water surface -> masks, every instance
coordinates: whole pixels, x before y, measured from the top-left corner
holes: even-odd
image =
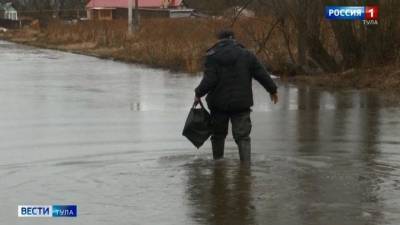
[[[90,57],[28,47],[0,41],[0,205],[0,224],[80,224],[84,225],[121,224],[167,224],[207,224],[336,225],[399,225],[400,219],[400,108],[382,104],[382,96],[370,92],[350,91],[331,92],[288,84],[279,84],[280,103],[271,105],[267,94],[260,85],[254,82],[255,104],[253,111],[253,162],[250,168],[240,166],[237,150],[231,136],[227,140],[226,159],[218,163],[212,162],[209,142],[198,151],[181,136],[182,127],[193,98],[193,90],[200,78]],[[63,219],[17,218],[17,204],[77,204],[79,216],[75,219]]]

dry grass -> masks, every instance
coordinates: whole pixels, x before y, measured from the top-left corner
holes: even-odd
[[[220,29],[226,27],[229,21],[208,19],[149,19],[142,22],[140,31],[131,36],[127,34],[127,21],[113,21],[107,22],[91,21],[75,24],[67,24],[60,22],[51,22],[48,27],[41,30],[28,29],[0,34],[1,37],[17,42],[30,44],[36,46],[64,50],[93,55],[105,58],[111,58],[123,61],[145,64],[151,66],[193,73],[201,71],[203,58],[207,49],[215,43],[215,32]],[[288,49],[282,34],[277,26],[264,46],[260,46],[263,38],[269,32],[274,21],[269,18],[254,18],[240,20],[235,24],[234,29],[238,40],[248,48],[253,50],[275,73],[284,71],[289,58]],[[400,66],[385,66],[369,69],[357,69],[346,71],[342,73],[313,76],[297,76],[294,81],[303,82],[317,86],[337,88],[374,88],[384,90],[400,90]],[[322,39],[329,52],[336,54],[337,48],[332,33],[328,26],[323,26]],[[293,47],[296,40],[291,39],[291,50],[295,57],[298,51]],[[287,32],[291,33],[293,28],[288,28]]]
[[[149,19],[142,22],[140,31],[131,36],[127,35],[127,23],[123,21],[97,22],[88,22],[71,25],[58,22],[51,23],[44,31],[45,36],[40,40],[50,45],[67,45],[85,43],[93,43],[98,48],[105,48],[120,49],[111,53],[110,57],[126,61],[141,63],[153,66],[194,73],[200,71],[202,67],[202,59],[207,49],[213,45],[215,41],[215,32],[221,28],[225,27],[228,22],[221,20],[169,19]],[[234,27],[240,42],[252,49],[257,49],[257,37],[268,31],[270,25],[267,19],[261,20],[250,19],[241,21]],[[280,59],[287,60],[287,55],[286,50],[278,32],[275,32],[266,46],[271,46],[270,51],[258,52],[260,57],[276,68],[283,63],[271,60],[274,59]]]

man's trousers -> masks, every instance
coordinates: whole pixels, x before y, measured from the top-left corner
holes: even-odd
[[[211,140],[212,144],[213,155],[214,159],[218,159],[223,158],[224,154],[224,150],[225,140],[228,133],[228,127],[229,121],[231,121],[233,138],[238,146],[240,159],[242,161],[250,161],[251,149],[251,144],[250,135],[252,126],[250,116],[250,108],[248,111],[240,112],[217,112],[213,111],[211,112],[212,134]]]

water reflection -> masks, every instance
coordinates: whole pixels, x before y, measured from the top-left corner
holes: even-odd
[[[319,136],[320,128],[319,124],[320,118],[320,108],[321,92],[305,87],[299,87],[297,97],[298,107],[296,125],[297,134],[297,138],[299,145],[298,149],[297,149],[299,153],[315,153],[320,150],[318,146],[319,142]]]
[[[252,204],[252,192],[251,188],[252,184],[251,172],[250,167],[239,164],[235,162],[222,161],[215,163],[214,162],[195,161],[187,166],[188,185],[187,192],[189,203],[192,207],[191,217],[200,224],[211,224],[215,225],[228,224],[255,224],[254,217],[255,210]]]
[[[315,169],[297,174],[298,186],[304,194],[299,196],[297,210],[301,216],[302,224],[326,224],[330,222],[336,224],[379,224],[381,219],[380,205],[376,193],[377,184],[378,180],[374,174],[369,171],[376,155],[374,147],[370,142],[376,142],[379,115],[371,111],[370,104],[363,108],[352,108],[354,96],[336,96],[334,110],[326,110],[320,106],[321,100],[321,92],[299,88],[299,104],[305,104],[304,110],[298,110],[297,128],[299,140],[297,150],[302,156],[306,155],[309,158],[329,156],[332,163],[327,169]],[[375,105],[378,100],[371,96],[368,101]],[[357,132],[360,136],[356,137]]]

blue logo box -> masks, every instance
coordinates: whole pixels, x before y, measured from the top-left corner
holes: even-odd
[[[53,205],[52,208],[52,217],[77,217],[77,206],[75,205]]]
[[[326,6],[325,9],[325,16],[327,19],[334,20],[364,20],[365,18],[365,7],[363,6]]]

